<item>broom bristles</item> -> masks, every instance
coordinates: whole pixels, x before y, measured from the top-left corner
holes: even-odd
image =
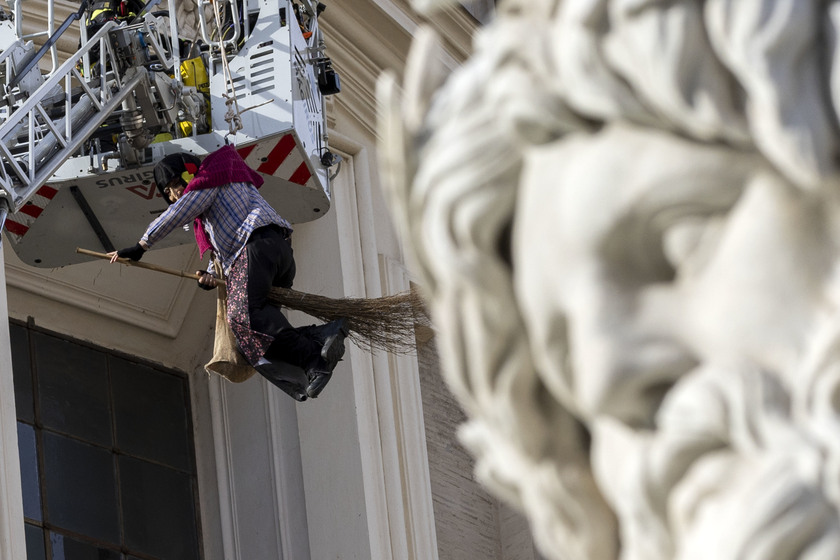
[[[421,297],[415,290],[374,298],[334,298],[282,288],[273,288],[269,298],[273,303],[302,312],[326,322],[341,318],[345,319],[350,338],[362,348],[373,350],[377,349],[396,354],[414,353],[416,347],[415,330],[416,326],[430,326],[430,321]]]

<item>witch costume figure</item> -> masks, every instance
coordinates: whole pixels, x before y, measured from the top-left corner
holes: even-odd
[[[210,249],[225,275],[228,294],[227,320],[242,354],[255,370],[298,401],[317,397],[323,390],[344,353],[347,330],[343,319],[316,326],[293,327],[278,307],[269,301],[270,290],[275,286],[291,288],[296,270],[291,242],[292,228],[256,190],[264,183],[262,177],[247,165],[232,146],[225,146],[206,157],[203,162],[189,152],[167,155],[154,167],[154,179],[163,197],[171,205],[148,228],[138,243],[131,247],[109,253],[112,263],[119,257],[139,261],[145,252],[174,230],[192,222],[201,256]],[[215,267],[212,258],[208,270],[199,272],[199,286],[208,290],[216,287]]]

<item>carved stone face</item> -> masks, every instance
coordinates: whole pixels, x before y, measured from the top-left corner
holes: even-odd
[[[831,269],[831,232],[826,231],[828,205],[816,203],[816,197],[790,186],[757,157],[677,139],[665,133],[614,126],[594,135],[583,135],[537,150],[528,158],[516,219],[514,275],[517,292],[541,377],[565,405],[585,419],[606,413],[635,426],[651,426],[662,395],[685,373],[710,360],[728,365],[747,361],[785,376],[794,368],[826,292]]]
[[[446,377],[466,409],[485,482],[526,510],[544,551],[553,558],[612,559],[840,557],[840,502],[836,485],[840,461],[840,319],[838,309],[838,99],[837,3],[768,0],[760,2],[579,2],[500,2],[500,21],[478,40],[476,55],[433,95],[430,85],[442,73],[430,41],[420,42],[405,96],[409,119],[393,87],[384,99],[394,122],[387,148],[399,211],[414,242],[437,317]],[[594,485],[581,493],[579,481],[591,476]],[[568,425],[587,434],[569,438]]]

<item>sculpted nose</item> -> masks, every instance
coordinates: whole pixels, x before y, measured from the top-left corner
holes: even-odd
[[[641,336],[632,333],[626,334],[595,332],[577,332],[573,329],[571,340],[571,359],[575,385],[573,389],[581,413],[590,419],[604,414],[619,419],[631,426],[642,428],[653,426],[656,413],[665,394],[678,379],[696,367],[698,362],[689,352],[674,340]]]

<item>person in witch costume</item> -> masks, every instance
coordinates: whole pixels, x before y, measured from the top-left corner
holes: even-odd
[[[323,390],[344,353],[344,343],[347,332],[343,318],[318,326],[293,327],[279,308],[268,300],[273,286],[291,288],[296,270],[291,242],[292,228],[256,190],[264,183],[262,177],[247,165],[232,146],[225,146],[205,157],[203,162],[191,153],[177,153],[166,156],[154,167],[154,179],[169,208],[151,223],[139,242],[133,246],[109,253],[112,263],[119,257],[138,261],[157,242],[177,228],[192,222],[201,256],[209,249],[220,262],[225,276],[228,295],[228,321],[242,354],[258,372],[298,401],[317,397]],[[207,271],[199,271],[198,285],[206,290],[217,287],[212,258]],[[298,367],[287,368],[282,362]]]

